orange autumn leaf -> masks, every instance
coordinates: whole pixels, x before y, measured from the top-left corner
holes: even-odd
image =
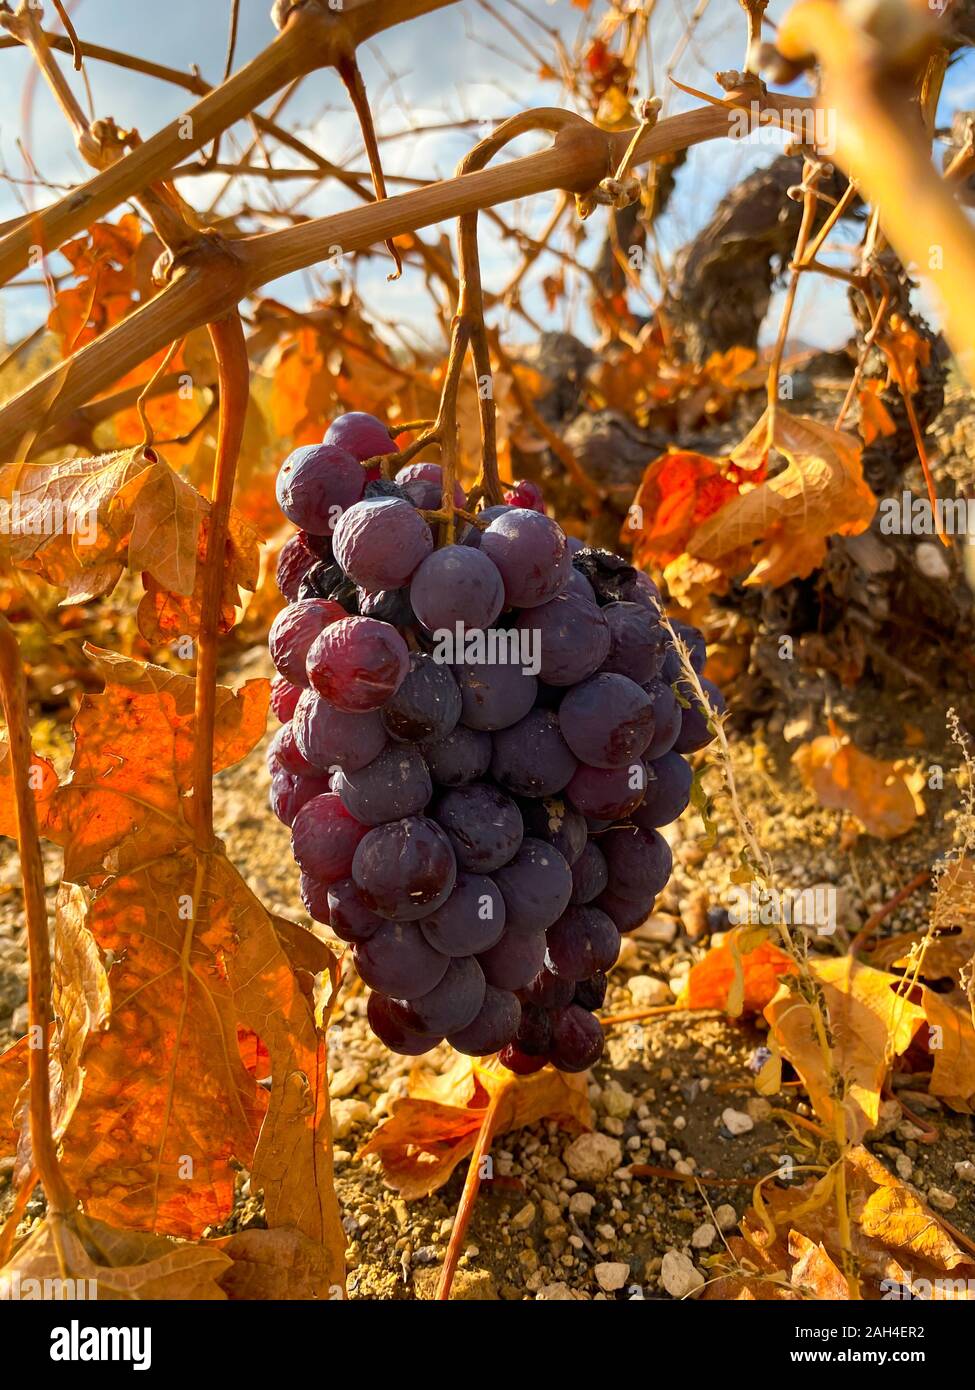
[[[721,944],[710,948],[706,955],[692,966],[678,1002],[685,1008],[711,1008],[726,1009],[737,979],[740,1005],[733,1016],[759,1014],[780,988],[780,977],[797,973],[796,963],[789,955],[767,939],[751,949],[736,949],[736,943],[742,942],[742,930],[737,928],[729,932]]]
[[[925,778],[904,762],[877,759],[857,749],[831,719],[829,733],[800,746],[792,756],[804,786],[813,792],[821,806],[846,812],[863,831],[883,839],[894,839],[908,832],[925,809],[920,792]]]
[[[494,1133],[504,1133],[550,1117],[585,1129],[592,1125],[585,1077],[559,1072],[550,1067],[529,1076],[514,1076],[495,1062],[458,1056],[453,1066],[441,1076],[416,1066],[410,1078],[408,1096],[393,1103],[391,1118],[381,1124],[358,1156],[379,1155],[386,1182],[408,1200],[430,1194],[445,1184],[457,1165],[473,1152],[488,1104],[501,1093]]]
[[[116,224],[96,223],[81,236],[58,249],[69,262],[79,283],[62,287],[56,292],[54,305],[48,318],[48,327],[60,338],[62,355],[66,356],[86,344],[127,315],[138,301],[138,277],[134,257],[142,239],[142,228],[138,216],[126,212]]]
[[[35,755],[32,766],[37,767],[36,805],[41,835],[65,846],[65,877],[72,880],[103,871],[109,855],[115,867],[136,830],[151,837],[159,855],[191,838],[187,796],[192,784],[192,753],[195,724],[195,681],[190,677],[87,645],[84,651],[105,683],[101,693],[84,695],[74,722],[75,744],[69,779],[59,786],[52,766]],[[266,727],[270,682],[262,678],[248,681],[237,691],[216,687],[214,772],[239,761],[258,742]],[[0,835],[16,835],[7,744],[0,741]]]
[[[878,346],[884,351],[890,365],[892,381],[911,395],[916,394],[919,386],[919,368],[930,363],[931,342],[919,334],[908,318],[892,312],[883,331],[877,337]]]
[[[896,425],[879,394],[884,388],[884,382],[875,378],[865,380],[857,395],[860,410],[859,427],[864,444],[870,446],[879,436],[890,436],[896,432]]]
[[[271,420],[274,429],[281,436],[291,439],[297,445],[320,442],[326,424],[338,411],[339,405],[335,387],[334,373],[330,370],[326,352],[318,332],[311,328],[302,328],[282,351],[274,373],[270,399]]]
[[[791,579],[804,578],[823,562],[829,534],[854,535],[866,530],[877,507],[876,499],[863,478],[859,447],[850,436],[805,417],[775,411],[772,445],[787,461],[787,468],[732,499],[693,529],[684,546],[691,554],[737,574],[743,549],[749,548],[751,569],[744,584],[779,586]],[[767,429],[767,415],[755,426],[750,439]]]
[[[686,550],[688,539],[699,525],[739,494],[737,486],[725,477],[721,465],[724,461],[689,451],[672,449],[651,462],[644,473],[621,534],[622,542],[633,547],[634,563],[641,567],[673,560]]]
[[[267,914],[219,849],[205,854],[196,848],[192,797],[196,691],[192,678],[87,647],[106,681],[101,695],[85,695],[74,724],[75,746],[70,778],[53,792],[44,787],[42,832],[64,845],[66,880],[60,891],[53,974],[52,1107],[55,1135],[64,1142],[63,1171],[88,1212],[97,1219],[188,1238],[227,1218],[233,1207],[237,1171],[243,1165],[263,1194],[269,1224],[292,1227],[326,1249],[330,1284],[341,1284],[344,1244],[331,1185],[330,1128],[323,1033],[328,1004],[315,983],[335,976],[335,960],[318,936]],[[252,749],[265,728],[269,683],[257,679],[236,693],[217,687],[213,766],[229,766]],[[29,1130],[22,1115],[14,1116],[20,1177],[32,1167]],[[0,1059],[0,1097],[22,1076],[22,1058],[15,1050]]]

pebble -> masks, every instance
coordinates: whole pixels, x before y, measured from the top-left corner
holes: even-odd
[[[962,1181],[971,1183],[975,1183],[975,1163],[969,1160],[965,1160],[954,1164],[954,1171],[957,1178]]]
[[[540,1286],[536,1293],[536,1301],[575,1301],[584,1299],[586,1295],[574,1293],[565,1282],[557,1282]]]
[[[606,1116],[602,1123],[602,1128],[608,1133],[618,1138],[623,1135],[625,1126],[622,1120],[611,1116]]]
[[[349,1095],[368,1080],[368,1070],[364,1062],[355,1062],[339,1069],[334,1075],[330,1084],[330,1096],[334,1099],[341,1099]]]
[[[707,1249],[712,1245],[717,1236],[716,1228],[712,1223],[706,1222],[696,1228],[691,1237],[691,1245],[696,1249]]]
[[[580,1136],[564,1150],[563,1159],[570,1175],[577,1180],[596,1182],[607,1179],[622,1163],[623,1151],[618,1139],[599,1133],[588,1133]]]
[[[523,1205],[510,1221],[511,1228],[515,1230],[526,1230],[533,1222],[536,1215],[536,1208],[534,1203],[530,1201]]]
[[[634,1103],[633,1096],[614,1080],[604,1087],[601,1094],[602,1107],[609,1116],[619,1120],[626,1120],[632,1112]]]
[[[561,1210],[557,1204],[549,1200],[542,1201],[542,1219],[544,1226],[549,1227],[553,1226],[561,1221]]]
[[[727,1202],[718,1206],[714,1213],[714,1217],[719,1231],[726,1233],[735,1229],[738,1224],[738,1218],[734,1207]]]
[[[722,1111],[721,1121],[732,1136],[736,1137],[751,1131],[754,1126],[754,1121],[750,1115],[744,1112],[728,1107]]]
[[[635,1007],[646,1008],[659,1006],[669,1002],[671,995],[670,989],[666,982],[649,975],[636,975],[629,980],[628,989]]]
[[[654,914],[632,932],[629,936],[638,940],[658,942],[665,944],[670,944],[675,940],[678,929],[678,922],[676,918],[663,914]]]
[[[693,1294],[705,1284],[704,1277],[687,1255],[671,1248],[663,1257],[660,1274],[661,1283],[666,1292],[676,1299],[681,1299]]]
[[[331,1109],[333,1138],[337,1140],[347,1137],[355,1125],[367,1121],[371,1116],[370,1106],[363,1101],[350,1099],[340,1099],[332,1102]]]
[[[758,1123],[771,1117],[772,1107],[769,1101],[765,1098],[756,1096],[749,1099],[746,1104],[746,1112],[753,1122]]]
[[[602,1262],[595,1265],[594,1270],[596,1280],[602,1290],[609,1292],[614,1292],[624,1287],[630,1276],[630,1268],[628,1264],[621,1262]]]
[[[957,1205],[957,1200],[952,1194],[932,1185],[927,1191],[927,1197],[930,1204],[937,1209],[943,1211],[952,1211]]]
[[[585,1192],[575,1192],[569,1197],[569,1210],[571,1214],[586,1218],[590,1216],[595,1205],[595,1198],[592,1194]]]
[[[898,1176],[901,1180],[906,1182],[911,1178],[913,1171],[913,1163],[910,1157],[903,1153],[898,1153],[895,1159],[895,1168]]]

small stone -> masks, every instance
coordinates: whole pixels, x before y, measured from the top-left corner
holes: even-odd
[[[749,1099],[746,1104],[746,1112],[756,1124],[770,1118],[772,1107],[769,1101],[762,1097],[757,1096]]]
[[[728,1107],[722,1112],[721,1119],[725,1127],[731,1135],[736,1137],[751,1131],[755,1125],[751,1116],[744,1112]]]
[[[632,1112],[634,1102],[633,1096],[614,1080],[603,1088],[601,1098],[603,1108],[608,1115],[619,1120],[626,1120]]]
[[[666,982],[649,975],[635,975],[628,983],[628,989],[634,1005],[639,1008],[647,1008],[659,1006],[668,1002],[671,997],[670,990]]]
[[[654,914],[632,932],[629,936],[638,940],[658,942],[665,944],[671,944],[677,935],[678,923],[675,918],[664,914]]]
[[[666,1292],[676,1299],[682,1299],[695,1293],[706,1283],[704,1277],[687,1255],[671,1248],[663,1257],[660,1274],[661,1283]]]
[[[616,1228],[611,1224],[605,1222],[597,1225],[596,1230],[597,1234],[604,1240],[615,1241],[616,1237]]]
[[[331,1109],[333,1138],[337,1140],[345,1138],[357,1124],[370,1120],[371,1114],[370,1106],[363,1101],[350,1099],[340,1099],[332,1102]]]
[[[536,1293],[536,1301],[576,1301],[582,1299],[583,1295],[575,1293],[562,1281],[541,1286]]]
[[[913,1172],[913,1163],[910,1157],[903,1153],[898,1153],[895,1159],[895,1168],[898,1176],[903,1181],[909,1181]]]
[[[717,1236],[717,1232],[713,1223],[707,1222],[700,1225],[691,1235],[691,1245],[696,1249],[707,1249],[712,1245]]]
[[[591,1193],[583,1192],[575,1192],[569,1198],[569,1212],[573,1215],[589,1218],[595,1205],[595,1198]]]
[[[975,1183],[975,1163],[969,1160],[965,1160],[954,1164],[954,1171],[957,1178],[962,1181],[970,1183]]]
[[[734,1207],[727,1202],[718,1206],[714,1213],[715,1221],[719,1231],[726,1233],[735,1229],[738,1224],[738,1218]]]
[[[606,1116],[602,1122],[602,1127],[604,1131],[618,1138],[623,1135],[625,1127],[622,1120],[611,1116]]]
[[[544,1226],[549,1227],[553,1226],[561,1221],[561,1211],[557,1204],[549,1200],[542,1201],[542,1219]]]
[[[690,1162],[680,1159],[674,1162],[674,1172],[683,1175],[693,1175],[693,1168]]]
[[[607,1292],[614,1292],[624,1287],[630,1276],[630,1268],[628,1264],[623,1262],[603,1262],[595,1264],[594,1273],[600,1288]]]
[[[533,1202],[529,1201],[519,1209],[510,1222],[511,1228],[515,1230],[525,1230],[533,1223],[536,1213],[536,1208]]]
[[[355,1062],[338,1070],[333,1076],[329,1089],[331,1098],[337,1100],[348,1096],[368,1079],[368,1071],[366,1065],[361,1062]]]
[[[945,1211],[952,1211],[957,1205],[957,1199],[954,1195],[932,1185],[927,1191],[927,1197],[930,1204],[938,1210]]]
[[[563,1159],[570,1175],[580,1181],[598,1182],[606,1179],[622,1164],[623,1150],[618,1139],[599,1133],[588,1133],[580,1136],[564,1150]]]

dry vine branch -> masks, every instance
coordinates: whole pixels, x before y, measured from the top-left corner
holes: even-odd
[[[35,245],[49,251],[123,201],[169,173],[188,153],[203,147],[293,79],[324,66],[333,66],[368,38],[399,23],[442,8],[456,0],[346,0],[342,11],[330,11],[308,3],[292,9],[279,36],[246,66],[114,165],[37,215],[30,217],[0,240],[0,283],[26,268]]]
[[[563,133],[550,148],[491,168],[472,172],[372,204],[285,229],[227,243],[212,234],[177,261],[167,289],[41,378],[0,410],[0,459],[10,459],[28,429],[50,428],[147,358],[196,326],[219,318],[260,285],[334,255],[336,246],[345,254],[361,251],[392,236],[554,188],[584,193],[617,167],[632,132],[605,133],[578,118],[582,128]],[[728,107],[717,103],[661,121],[637,142],[634,164],[729,133]],[[801,110],[805,99],[769,93],[763,101],[771,111]],[[149,140],[128,159],[153,145]]]

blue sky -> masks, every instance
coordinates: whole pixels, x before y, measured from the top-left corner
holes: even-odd
[[[527,106],[568,104],[557,83],[541,81],[525,41],[545,48],[545,37],[504,0],[491,0],[522,34],[520,42],[474,0],[462,3],[386,32],[361,51],[360,58],[380,133],[402,132],[451,119],[497,120]],[[194,61],[208,80],[216,81],[222,68],[229,6],[224,0],[78,0],[70,10],[81,37],[187,70]],[[679,176],[678,191],[657,230],[665,255],[674,251],[708,219],[721,195],[749,170],[775,157],[775,144],[723,140],[694,148]],[[366,168],[356,127],[343,86],[332,72],[321,72],[304,79],[282,120],[330,159]],[[148,135],[187,108],[188,96],[175,87],[102,63],[87,63],[95,110]],[[675,73],[684,83],[714,91],[713,71],[741,65],[744,30],[738,0],[711,0]],[[436,326],[420,272],[407,270],[400,282],[387,286],[384,261],[360,261],[353,271],[368,303],[428,341]],[[475,129],[410,133],[382,145],[387,174],[428,179],[447,175],[478,136]],[[30,109],[29,146],[42,177],[54,183],[77,181],[86,175],[62,117],[42,83],[37,86]],[[819,277],[806,277],[793,321],[794,336],[831,347],[849,334],[842,286]],[[0,73],[8,98],[0,109],[0,152],[7,173],[21,177],[25,166],[17,143],[24,135],[21,95],[31,67],[22,50],[0,51]],[[669,115],[696,103],[673,88],[667,91],[661,75],[695,0],[658,5],[652,26],[655,79]],[[10,343],[32,328],[46,310],[42,291],[12,287],[3,294],[3,337]],[[269,0],[242,0],[237,66],[273,38]],[[487,287],[499,288],[511,272],[515,251],[502,243],[482,217],[482,260]],[[577,31],[581,12],[568,0],[527,0],[545,23],[556,25],[568,42]],[[975,66],[967,61],[949,74],[942,106],[946,111],[975,100]],[[327,183],[300,201],[304,213],[324,215],[355,203],[341,188]],[[244,193],[254,203],[271,208],[296,197],[303,184],[251,182]],[[544,196],[507,209],[508,220],[530,232],[544,225],[552,202]],[[267,292],[303,305],[315,291],[314,276],[302,273],[273,284]],[[205,207],[223,182],[218,175],[182,180],[181,192],[198,207]],[[549,315],[538,282],[551,262],[534,276],[525,303],[548,326],[564,326],[564,312]],[[16,216],[23,206],[8,182],[0,183],[0,219]],[[596,212],[579,255],[589,260],[603,235],[603,214]],[[224,158],[250,136],[242,126],[221,146]],[[583,302],[572,327],[585,338],[592,332]],[[20,190],[40,207],[53,196],[46,188]],[[299,158],[271,145],[273,163],[293,166]],[[783,0],[773,0],[768,13],[774,18],[787,8]],[[512,321],[510,333],[521,337],[525,328]],[[233,197],[219,204],[222,211],[233,210]],[[70,73],[76,91],[83,95],[79,77]],[[766,335],[774,332],[774,303]],[[533,148],[531,137],[515,153]]]

